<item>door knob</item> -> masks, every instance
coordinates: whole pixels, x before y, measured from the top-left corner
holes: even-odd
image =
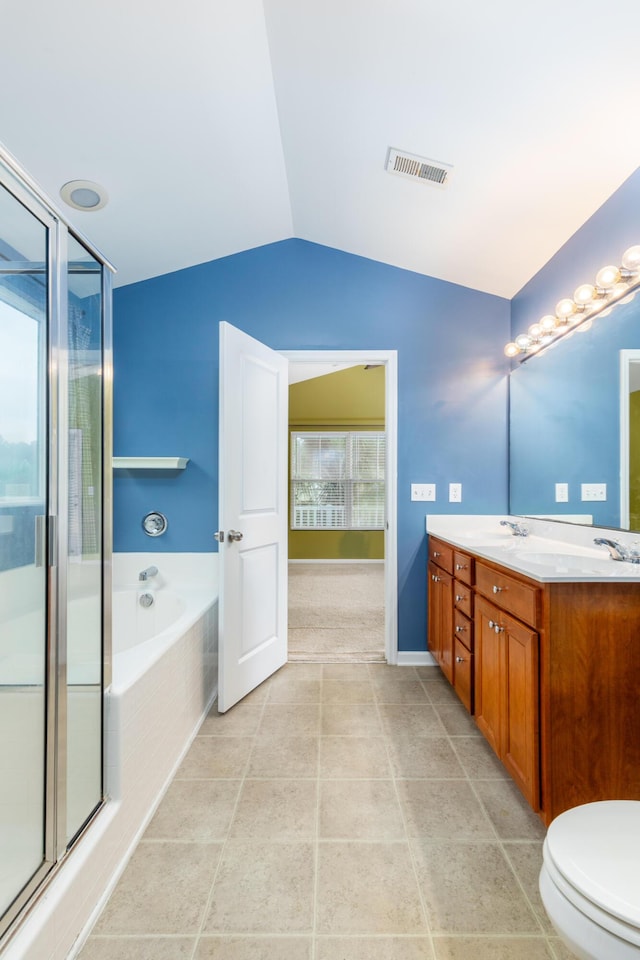
[[[459,663],[465,662],[465,658],[458,656],[456,656],[456,662]]]
[[[233,541],[238,542],[243,539],[243,533],[239,531],[233,530],[229,530],[227,536],[228,540],[231,542]]]

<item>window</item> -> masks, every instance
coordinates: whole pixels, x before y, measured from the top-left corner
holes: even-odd
[[[291,432],[291,530],[361,529],[383,529],[385,516],[385,432],[360,431],[356,432]]]

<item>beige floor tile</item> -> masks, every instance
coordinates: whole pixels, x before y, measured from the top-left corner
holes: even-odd
[[[323,663],[289,661],[274,675],[272,679],[278,678],[286,676],[300,680],[321,680],[323,675]]]
[[[79,955],[77,960],[191,960],[192,953],[195,943],[195,938],[173,937],[128,937],[124,938],[114,937],[91,937],[86,943]]]
[[[322,704],[322,710],[321,731],[322,735],[339,736],[375,736],[383,734],[377,707],[373,704]]]
[[[401,778],[428,779],[460,779],[464,777],[464,772],[448,739],[441,736],[409,738],[408,737],[389,740],[389,748],[392,768],[396,777]]]
[[[318,937],[316,947],[316,960],[433,960],[430,936],[417,937],[351,937],[347,938],[335,937]]]
[[[320,785],[319,838],[324,839],[349,840],[406,840],[406,835],[401,812],[393,782],[389,780],[323,780]]]
[[[397,680],[410,680],[414,681],[419,679],[417,669],[412,666],[402,666],[392,665],[385,663],[369,663],[368,666],[369,675],[373,680],[388,677]]]
[[[555,935],[554,929],[547,915],[540,896],[538,884],[539,875],[542,865],[542,842],[504,842],[503,848],[542,926],[547,935]]]
[[[482,736],[475,723],[461,703],[450,703],[448,704],[434,704],[434,707],[447,733],[451,736]]]
[[[261,723],[258,732],[259,736],[281,737],[304,736],[316,736],[319,732],[320,704],[281,704],[268,702],[265,706]]]
[[[269,689],[268,703],[278,703],[289,704],[300,703],[315,704],[320,702],[321,680],[300,679],[287,672],[282,678],[275,678]]]
[[[205,842],[225,839],[228,831],[242,780],[174,780],[167,791],[145,833],[145,839]]]
[[[369,673],[367,664],[363,663],[323,663],[323,680],[364,680],[369,679]]]
[[[509,775],[501,762],[483,737],[474,736],[464,737],[455,736],[452,740],[452,745],[465,772],[470,779],[509,779]]]
[[[230,710],[223,714],[217,712],[217,702],[203,722],[197,736],[218,736],[222,737],[235,736],[245,737],[255,735],[262,715],[262,705],[257,703],[250,703],[240,702],[233,706]]]
[[[193,960],[310,960],[312,949],[312,938],[292,937],[220,937],[204,936],[200,940]]]
[[[425,703],[428,699],[424,686],[418,681],[411,681],[382,678],[375,679],[373,683],[376,700],[380,703],[394,704],[411,703]]]
[[[460,699],[451,685],[447,682],[434,682],[424,681],[424,688],[429,701],[435,704],[451,704],[460,705]]]
[[[510,780],[497,780],[493,781],[476,781],[475,788],[499,837],[504,840],[543,840],[546,830],[539,817],[534,813],[516,785]]]
[[[549,938],[549,943],[554,954],[554,960],[577,960],[575,954],[558,938]]]
[[[407,824],[408,836],[415,838],[462,840],[490,840],[494,838],[494,831],[480,804],[466,780],[404,780],[397,783],[400,799]]]
[[[319,737],[296,737],[262,736],[256,738],[247,769],[247,776],[254,778],[277,778],[296,779],[317,776]]]
[[[554,960],[544,938],[503,938],[489,937],[477,938],[473,937],[447,938],[433,937],[437,960]]]
[[[232,839],[279,840],[293,840],[314,839],[316,834],[317,785],[315,780],[290,780],[282,779],[256,780],[246,779],[243,784],[229,834]]]
[[[211,906],[205,924],[204,933],[233,934],[310,934],[313,928],[314,848],[313,843],[262,843],[228,840],[213,889]]]
[[[370,778],[387,779],[391,777],[391,770],[388,758],[385,739],[381,737],[322,736],[320,740],[320,759],[319,774],[321,778],[348,779]]]
[[[135,851],[94,929],[96,934],[129,934],[133,935],[192,934],[198,931],[202,919],[220,855],[221,844],[193,844],[150,842],[142,841]]]
[[[244,775],[251,750],[254,742],[253,738],[230,738],[196,737],[178,770],[176,779],[193,779],[238,778]]]
[[[331,842],[319,844],[316,928],[318,934],[358,934],[362,935],[423,934],[427,932],[407,843],[349,843]]]
[[[415,668],[420,679],[424,681],[436,681],[448,683],[439,666],[428,666],[420,666]]]
[[[322,703],[365,703],[374,703],[373,689],[370,680],[324,680],[322,687]]]
[[[384,729],[386,735],[394,739],[405,739],[409,737],[444,736],[444,730],[434,707],[427,703],[423,704],[381,704],[379,707]]]
[[[490,934],[494,935],[539,934],[540,928],[498,844],[489,842],[476,843],[416,840],[412,844],[420,884],[433,934]]]

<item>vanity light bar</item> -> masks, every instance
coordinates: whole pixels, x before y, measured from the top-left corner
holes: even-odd
[[[621,267],[609,265],[598,271],[594,284],[582,284],[575,291],[573,297],[560,300],[556,306],[555,315],[546,315],[530,326],[527,333],[519,334],[513,341],[506,344],[504,352],[508,358],[517,358],[522,362],[579,328],[588,329],[592,320],[629,295],[633,296],[640,285],[640,245],[634,245],[627,249],[621,259]]]

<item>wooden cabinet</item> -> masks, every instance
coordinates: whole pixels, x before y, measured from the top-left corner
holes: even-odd
[[[475,647],[476,669],[476,722],[490,744],[522,791],[531,806],[536,810],[540,809],[539,765],[538,634],[483,597],[477,597],[476,602]]]
[[[429,541],[428,591],[428,648],[467,709],[472,713],[474,692],[473,683],[473,624],[472,620],[473,602],[473,561],[471,557],[454,549],[447,543],[431,537]]]
[[[446,586],[438,593],[430,588],[429,615],[429,646],[488,741],[530,803],[546,824],[565,810],[576,805],[606,799],[640,799],[640,582],[540,582],[438,539],[429,546],[433,572]]]

